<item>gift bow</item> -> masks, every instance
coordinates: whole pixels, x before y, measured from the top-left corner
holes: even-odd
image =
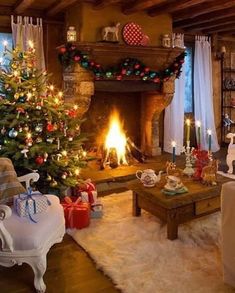
[[[88,202],[91,204],[93,204],[95,201],[92,191],[96,191],[96,187],[95,186],[91,181],[91,179],[87,179],[86,181],[85,179],[85,183],[83,187],[82,185],[79,189],[80,192],[86,192],[88,195]]]
[[[25,209],[27,215],[27,211],[29,216],[29,217],[32,222],[37,223],[32,217],[29,207],[29,203],[31,199],[33,202],[33,207],[34,211],[33,214],[37,213],[36,212],[36,200],[31,196],[34,195],[39,195],[45,197],[46,197],[48,205],[49,205],[50,207],[51,203],[45,195],[43,195],[39,192],[34,192],[32,195],[32,189],[33,188],[29,187],[26,193],[23,193],[18,195],[18,199],[22,201],[22,200],[26,200]],[[24,196],[23,198],[21,197],[22,195]]]

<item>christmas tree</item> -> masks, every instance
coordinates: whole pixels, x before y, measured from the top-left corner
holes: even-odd
[[[40,175],[40,180],[37,187],[45,192],[52,189],[62,189],[68,186],[74,186],[78,184],[80,168],[86,166],[86,155],[82,148],[82,144],[85,138],[80,132],[80,125],[81,121],[78,117],[79,105],[68,105],[64,103],[63,97],[63,93],[55,90],[53,85],[48,83],[48,74],[45,72],[39,72],[35,66],[35,50],[32,42],[29,42],[29,47],[27,51],[21,52],[16,48],[11,51],[5,48],[4,58],[9,59],[9,66],[1,66],[0,77],[0,156],[10,158],[17,170],[27,169],[28,170],[37,170]]]

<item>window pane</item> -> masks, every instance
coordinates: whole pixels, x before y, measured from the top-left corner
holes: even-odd
[[[193,100],[192,81],[192,75],[193,59],[193,55],[192,47],[187,47],[186,50],[185,65],[185,95],[184,112],[187,113],[192,113],[193,111]]]
[[[9,54],[8,54],[4,57],[3,55],[5,50],[4,41],[7,41],[7,48],[10,50],[12,50],[12,34],[8,33],[0,33],[0,57],[3,57],[2,65],[8,65],[9,63]]]

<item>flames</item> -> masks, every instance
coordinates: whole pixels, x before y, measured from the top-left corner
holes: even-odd
[[[111,151],[115,150],[115,151],[117,158],[117,163],[118,165],[123,164],[127,164],[126,155],[126,148],[127,140],[124,131],[123,131],[119,116],[117,111],[116,110],[112,112],[110,119],[108,132],[106,136],[105,143],[105,147],[108,155]]]

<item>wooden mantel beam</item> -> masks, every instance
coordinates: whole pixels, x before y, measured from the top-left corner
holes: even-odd
[[[173,17],[174,21],[177,21],[192,18],[197,17],[197,16],[212,12],[214,11],[214,12],[227,8],[231,8],[235,7],[235,0],[215,0],[211,2],[206,2],[202,4],[198,5],[194,9],[190,8],[185,9],[179,12],[173,13]]]
[[[187,19],[178,21],[174,20],[173,26],[175,27],[173,28],[185,28],[189,27],[193,25],[197,25],[217,20],[222,19],[226,16],[226,18],[229,17],[235,16],[235,7],[233,8],[229,8],[218,11],[213,12],[202,15],[199,16],[192,19]]]
[[[59,2],[54,5],[48,10],[47,11],[46,15],[49,16],[54,16],[60,12],[64,10],[69,6],[76,3],[78,1],[76,0],[60,0]]]
[[[197,5],[207,1],[208,0],[183,0],[181,1],[174,1],[173,3],[169,1],[164,5],[154,7],[154,8],[148,10],[148,14],[151,16],[156,16],[162,14],[171,13],[175,11],[177,11],[188,8]],[[210,0],[208,1],[212,1],[214,0]]]
[[[122,11],[123,13],[128,15],[129,14],[134,13],[138,11],[145,10],[153,6],[164,4],[167,2],[171,2],[171,3],[175,0],[146,0],[148,1],[142,0],[138,0],[131,3],[132,4],[127,4],[123,6]]]
[[[14,8],[14,13],[19,14],[21,14],[25,12],[36,0],[20,0],[19,2],[18,0]]]
[[[235,17],[233,16],[229,17],[223,18],[222,19],[214,20],[199,24],[194,25],[193,23],[192,25],[187,27],[186,30],[191,31],[196,31],[208,29],[215,28],[222,25],[235,24]]]
[[[96,0],[93,5],[93,8],[99,10],[97,9],[101,9],[107,6],[119,3],[120,2],[122,1],[120,0]]]

